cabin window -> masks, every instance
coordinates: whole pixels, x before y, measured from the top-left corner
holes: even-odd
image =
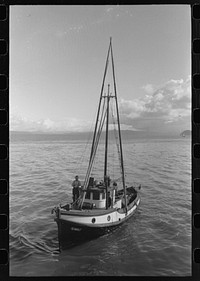
[[[99,200],[99,192],[97,191],[93,191],[93,200]]]
[[[105,193],[102,193],[102,199],[105,199]]]
[[[85,198],[88,199],[90,199],[90,192],[88,191],[87,190]]]

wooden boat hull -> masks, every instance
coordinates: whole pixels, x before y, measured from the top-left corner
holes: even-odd
[[[55,219],[58,227],[58,237],[60,242],[65,241],[82,241],[94,238],[101,236],[110,232],[119,226],[128,219],[134,214],[140,202],[140,198],[138,194],[135,200],[128,206],[127,213],[125,209],[112,209],[98,212],[98,209],[96,212],[92,211],[65,211],[59,210]]]

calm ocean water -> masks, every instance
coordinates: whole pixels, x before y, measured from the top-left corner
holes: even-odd
[[[51,209],[59,203],[71,199],[71,183],[77,172],[82,180],[87,166],[87,148],[84,141],[68,141],[64,140],[50,141],[11,141],[10,146],[10,262],[10,276],[63,276],[80,275],[87,276],[91,275],[138,276],[191,276],[191,148],[190,139],[181,139],[163,140],[156,139],[127,141],[123,144],[127,183],[137,182],[142,184],[141,195],[141,203],[135,215],[112,233],[90,241],[64,249],[60,251],[57,234],[57,226],[51,215]],[[101,158],[96,164],[98,174],[98,167],[103,163]],[[119,169],[115,166],[115,170],[110,170],[111,175]]]

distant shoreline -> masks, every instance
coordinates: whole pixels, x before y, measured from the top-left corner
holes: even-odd
[[[72,140],[82,141],[91,140],[93,136],[93,132],[79,132],[61,133],[34,132],[12,131],[10,131],[10,141],[57,141],[61,140],[66,141],[74,141]],[[122,138],[125,142],[126,140],[143,139],[190,139],[192,134],[188,134],[184,136],[183,137],[183,133],[175,135],[163,134],[157,134],[153,132],[135,131],[126,131],[122,130]],[[110,134],[111,135],[111,139],[114,139],[114,134],[112,130]]]

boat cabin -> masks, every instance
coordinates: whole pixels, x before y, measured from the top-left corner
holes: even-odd
[[[94,178],[90,178],[85,198],[83,207],[90,206],[92,205],[92,207],[100,209],[105,208],[106,208],[106,188],[105,183],[101,182],[96,182],[95,183]],[[109,185],[108,190],[108,207],[116,207],[116,185],[113,185],[111,188]]]
[[[105,208],[106,206],[106,190],[105,188],[91,187],[87,190],[84,202],[86,203],[90,203],[94,204],[94,207],[99,208]]]

